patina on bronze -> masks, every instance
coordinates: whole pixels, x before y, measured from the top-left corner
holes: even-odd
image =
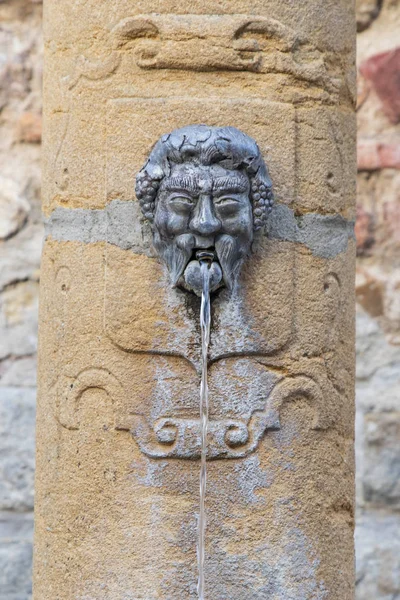
[[[154,246],[168,267],[173,284],[200,295],[202,288],[200,270],[199,252],[210,252],[210,290],[214,291],[223,285],[232,290],[244,259],[250,254],[254,231],[262,228],[272,207],[273,199],[272,185],[265,162],[255,141],[237,128],[231,127],[211,127],[204,125],[190,125],[163,136],[154,146],[146,163],[136,178],[136,193],[144,215],[152,224]]]

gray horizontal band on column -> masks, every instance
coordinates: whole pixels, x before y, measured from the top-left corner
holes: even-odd
[[[267,222],[267,232],[269,238],[300,243],[305,245],[316,256],[323,258],[332,258],[341,253],[346,251],[349,239],[355,239],[354,226],[354,220],[347,220],[338,214],[328,215],[323,215],[316,213],[310,213],[303,216],[295,216],[294,211],[282,204],[278,204],[274,208]]]
[[[143,224],[139,203],[114,200],[103,209],[56,208],[45,222],[46,237],[50,236],[57,241],[75,241],[85,243],[106,242],[137,253],[153,256],[151,248],[151,233],[148,223]],[[283,204],[276,204],[269,218],[266,229],[268,238],[304,244],[316,256],[323,258],[333,258],[347,249],[349,239],[354,239],[354,221],[347,220],[340,215],[323,215],[316,213],[310,213],[299,217],[295,216],[294,211]]]

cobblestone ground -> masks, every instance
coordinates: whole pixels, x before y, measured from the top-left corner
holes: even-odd
[[[400,598],[400,124],[400,2],[396,0],[357,0],[358,54],[359,183],[357,221],[358,258],[357,279],[357,402],[356,435],[358,516],[356,534],[357,564],[357,600],[395,600]],[[36,343],[38,288],[42,231],[40,207],[41,75],[42,67],[41,0],[0,0],[0,162],[2,166],[0,177],[0,576],[0,600],[28,600],[31,596],[30,574],[32,549]]]

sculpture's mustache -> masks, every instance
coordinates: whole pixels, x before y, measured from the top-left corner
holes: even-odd
[[[195,247],[195,237],[190,234],[182,234],[175,239],[176,247],[177,249],[175,253],[175,262],[173,272],[174,278],[173,276],[174,285],[176,285],[179,279],[182,275],[192,255],[193,251]]]
[[[215,253],[217,261],[220,265],[223,273],[223,277],[225,284],[228,288],[232,287],[234,281],[240,266],[240,261],[237,260],[238,252],[238,244],[235,238],[229,235],[225,234],[216,237],[215,242]],[[196,259],[194,250],[197,250],[195,236],[188,234],[177,236],[176,241],[177,251],[174,256],[175,260],[174,269],[176,283],[183,273],[188,263],[192,259]]]
[[[175,237],[174,240],[163,240],[159,235],[155,239],[155,244],[157,249],[162,255],[167,264],[171,274],[172,281],[174,286],[178,285],[189,263],[196,260],[196,252],[200,249],[196,245],[196,239],[193,234],[187,233]],[[240,246],[235,238],[227,234],[223,234],[216,237],[214,250],[216,257],[216,261],[220,266],[222,270],[224,283],[228,289],[232,288],[245,254],[240,251]]]
[[[191,234],[183,234],[178,236],[173,240],[163,239],[156,230],[154,237],[154,244],[157,250],[163,257],[167,265],[170,272],[173,285],[177,285],[192,254],[195,244],[195,237]]]

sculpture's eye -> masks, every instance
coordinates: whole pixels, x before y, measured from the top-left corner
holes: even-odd
[[[173,209],[177,210],[186,211],[192,208],[194,204],[194,200],[189,196],[178,194],[170,197],[168,203]]]
[[[218,204],[222,205],[225,204],[232,202],[233,203],[237,203],[240,201],[239,200],[231,196],[222,196],[220,197],[216,197],[214,200],[215,203]]]
[[[214,203],[217,208],[220,209],[228,211],[232,211],[237,210],[240,204],[239,200],[233,197],[229,196],[221,196],[223,197],[218,197],[214,199]]]

